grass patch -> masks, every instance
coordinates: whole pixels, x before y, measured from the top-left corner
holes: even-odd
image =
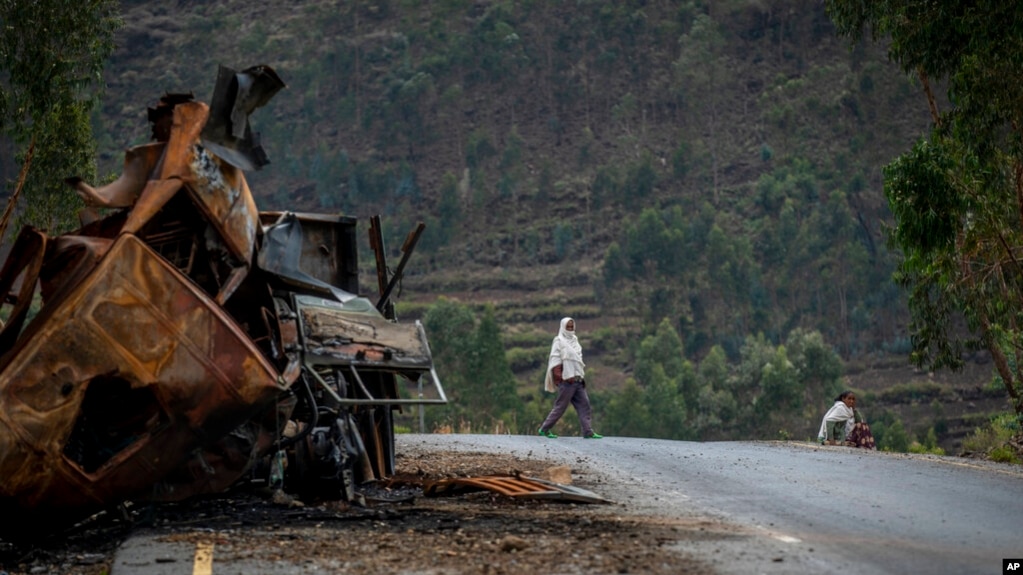
[[[403,321],[414,320],[421,320],[432,305],[432,302],[428,303],[399,301],[395,305],[395,312],[398,318]]]
[[[580,319],[599,317],[602,313],[598,305],[566,305],[562,303],[551,303],[536,307],[516,309],[495,308],[495,318],[502,323],[529,323],[559,320],[565,316]]]
[[[963,440],[963,451],[974,453],[984,453],[990,460],[1008,463],[1021,464],[1019,456],[1009,443],[1010,438],[1020,433],[1020,422],[1013,413],[1004,413],[991,417],[987,425],[978,428],[969,436]]]
[[[541,330],[525,330],[523,331],[510,331],[502,334],[502,341],[507,348],[521,348],[544,347],[549,348],[553,337],[552,333]]]
[[[930,402],[936,399],[950,399],[954,398],[954,393],[942,385],[932,381],[918,382],[898,384],[886,389],[877,392],[872,395],[875,402],[892,403],[911,403]]]
[[[510,367],[514,373],[521,373],[526,371],[538,369],[545,364],[550,350],[548,345],[543,347],[523,348],[512,348],[506,351],[506,357]]]

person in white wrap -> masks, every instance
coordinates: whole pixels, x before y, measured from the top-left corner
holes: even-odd
[[[574,407],[578,416],[583,438],[600,439],[604,437],[594,432],[591,421],[592,412],[585,384],[585,365],[582,358],[581,346],[575,333],[575,322],[571,317],[564,317],[561,321],[558,335],[553,339],[545,379],[545,391],[557,394],[551,411],[538,430],[539,435],[550,438],[558,437],[551,430],[565,412],[569,404]]]
[[[849,391],[844,391],[835,398],[835,404],[828,411],[820,423],[820,429],[817,433],[817,440],[823,445],[845,444],[847,436],[852,432],[852,428],[856,423],[856,395]]]

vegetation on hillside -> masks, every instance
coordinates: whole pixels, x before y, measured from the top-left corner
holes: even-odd
[[[63,184],[64,177],[77,175],[94,181],[96,174],[96,147],[89,118],[98,100],[101,75],[106,59],[114,49],[113,37],[120,24],[116,3],[104,0],[87,3],[72,3],[56,0],[33,1],[1,0],[0,5],[0,134],[9,140],[0,144],[0,159],[8,199],[0,217],[0,242],[17,206],[23,222],[52,230],[67,229],[76,224],[75,211],[83,205]]]
[[[995,2],[937,4],[900,0],[866,3],[843,0],[829,0],[829,10],[843,35],[858,41],[868,27],[875,37],[891,36],[889,56],[907,72],[918,77],[927,94],[934,125],[929,133],[885,168],[885,193],[896,220],[889,241],[904,254],[897,272],[897,281],[909,291],[913,360],[921,365],[958,368],[963,364],[963,350],[988,349],[1018,418],[1023,421],[1023,296],[1023,268],[1020,263],[1023,232],[1023,96],[1013,80],[1023,74],[1023,4]],[[951,106],[942,108],[933,96],[932,82],[947,80]],[[963,320],[969,330],[958,327]]]
[[[948,78],[962,107],[942,114],[930,141],[888,169],[890,178],[909,183],[922,176],[943,187],[933,220],[911,184],[887,201],[919,226],[897,225],[890,245],[882,232],[891,220],[880,168],[934,122],[920,76],[906,77],[884,62],[885,44],[842,42],[823,5],[784,0],[510,1],[314,0],[280,7],[229,0],[181,5],[136,0],[122,4],[125,24],[104,72],[107,94],[93,118],[104,171],[119,171],[122,148],[137,144],[146,109],[165,92],[211,93],[216,65],[270,64],[290,87],[253,121],[273,164],[247,177],[263,209],[339,211],[360,217],[383,214],[387,243],[396,248],[416,220],[428,225],[406,282],[437,295],[496,287],[515,294],[470,309],[456,300],[412,303],[400,309],[424,320],[456,404],[431,416],[440,425],[526,430],[545,410],[536,377],[551,337],[536,323],[568,315],[601,323],[588,339],[593,377],[612,381],[593,394],[610,432],[699,439],[804,434],[840,382],[832,363],[908,352],[906,297],[890,279],[895,270],[912,292],[915,318],[951,319],[962,306],[978,312],[966,324],[981,329],[981,340],[957,343],[958,332],[915,332],[918,358],[941,357],[951,366],[958,351],[982,344],[1005,352],[998,366],[1011,394],[1017,378],[1015,315],[995,315],[1015,286],[1016,207],[1011,194],[1017,182],[1012,86],[992,83],[992,99],[968,98],[971,78],[1003,79],[1018,37],[1001,53],[966,42],[951,54],[922,53],[932,80]],[[883,34],[911,2],[883,2],[878,13],[845,14],[840,30],[854,39],[868,22]],[[895,36],[891,54],[909,69],[925,40]],[[998,33],[1012,35],[1018,7],[991,7]],[[957,28],[938,18],[923,30],[945,41]],[[879,415],[879,432],[901,444],[898,424]],[[961,273],[977,260],[998,274]],[[946,242],[923,245],[934,224],[938,237]],[[4,178],[13,178],[13,164],[0,158]],[[989,183],[997,193],[967,198]],[[642,430],[628,413],[648,414]],[[967,252],[955,252],[957,238],[969,241]],[[823,363],[805,365],[807,348]]]
[[[669,321],[663,319],[656,332],[640,341],[633,375],[621,390],[590,389],[595,424],[603,434],[687,440],[758,439],[814,440],[820,424],[820,405],[829,404],[843,387],[841,359],[818,332],[794,331],[783,345],[774,346],[762,336],[748,338],[742,346],[739,361],[731,361],[719,345],[697,364],[684,359],[682,340]],[[515,354],[500,354],[501,343],[490,306],[478,315],[463,304],[443,298],[429,307],[423,320],[438,351],[435,360],[451,402],[447,406],[427,408],[420,423],[418,411],[396,417],[399,427],[437,432],[532,434],[551,408],[551,395],[541,392],[550,338],[539,348],[528,392],[517,392],[510,369]],[[934,383],[897,385],[878,392],[861,394],[868,406],[865,411],[879,449],[887,451],[944,454],[940,439],[949,432],[944,406],[950,399],[947,389]],[[1009,441],[1020,430],[1015,418],[973,416],[972,433],[962,441],[966,453],[1007,461],[1018,461]],[[930,418],[915,418],[911,427],[885,406],[899,403],[929,404]],[[556,428],[558,434],[575,435],[579,433],[574,413],[568,412]],[[581,334],[584,349],[602,344],[601,337]]]
[[[441,2],[315,2],[272,18],[247,18],[235,2],[196,6],[180,15],[159,4],[131,4],[124,44],[111,61],[109,112],[137,108],[157,95],[140,92],[139,74],[157,77],[144,88],[190,89],[206,85],[217,62],[272,62],[289,84],[292,95],[274,103],[274,118],[256,121],[275,164],[251,178],[263,205],[276,208],[341,210],[355,215],[385,214],[391,237],[401,237],[417,219],[427,222],[420,273],[437,276],[474,266],[512,268],[594,261],[608,271],[595,288],[631,294],[628,312],[642,317],[645,334],[669,316],[694,360],[720,344],[734,360],[745,338],[761,332],[778,344],[795,328],[820,330],[847,357],[903,347],[904,302],[888,278],[895,265],[879,234],[887,214],[881,197],[879,165],[927,123],[909,83],[874,60],[868,45],[849,53],[839,41],[822,7],[784,1],[752,2],[483,2],[448,0]],[[120,116],[105,124],[104,149],[117,149],[136,129]]]
[[[868,59],[869,47],[846,53],[821,6],[806,9],[788,1],[555,2],[551,0],[472,2],[467,0],[344,2],[322,0],[279,11],[228,1],[174,8],[160,3],[134,2],[123,4],[125,25],[103,75],[108,87],[102,110],[94,119],[105,171],[120,169],[119,149],[135,144],[144,110],[164,92],[209,92],[216,64],[272,63],[289,84],[291,96],[274,103],[273,117],[255,120],[274,164],[249,179],[264,209],[340,210],[357,216],[384,214],[389,238],[402,237],[416,219],[429,224],[420,247],[423,277],[451,275],[455,269],[590,264],[607,272],[582,277],[599,293],[630,293],[622,312],[641,318],[639,337],[653,332],[665,316],[683,336],[689,358],[698,359],[720,344],[734,361],[746,336],[762,333],[777,345],[794,329],[820,330],[847,357],[899,347],[902,301],[887,279],[894,266],[878,235],[886,213],[879,195],[878,159],[914,132],[908,83]],[[83,85],[109,51],[116,20],[109,5],[95,5],[78,28],[96,33],[96,40],[66,43],[92,52],[67,56],[73,86]],[[28,184],[47,202],[28,202],[25,209],[68,215],[78,204],[58,180],[70,174],[96,180],[89,166],[74,160],[69,168],[39,171],[54,180]],[[66,157],[91,157],[87,130],[78,138],[51,138]],[[39,60],[43,58],[8,48],[9,63]],[[89,107],[50,106],[48,110],[77,110],[79,127]],[[28,26],[49,39],[58,37],[46,24]],[[9,40],[30,37],[7,26]]]

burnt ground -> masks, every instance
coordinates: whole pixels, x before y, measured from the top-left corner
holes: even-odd
[[[577,573],[714,573],[713,569],[686,556],[679,549],[679,543],[732,537],[725,526],[701,519],[670,519],[638,516],[619,504],[592,504],[515,499],[485,491],[446,497],[424,497],[419,480],[514,473],[565,480],[565,468],[544,460],[471,452],[417,452],[414,448],[398,455],[396,481],[364,486],[365,506],[333,502],[303,504],[240,489],[218,496],[181,503],[137,506],[124,514],[102,513],[66,532],[28,543],[0,542],[0,571],[12,575],[29,574],[102,575],[110,572],[118,545],[135,533],[165,541],[214,544],[215,572],[243,562],[287,562],[312,568],[315,572],[376,573],[473,573],[490,574],[542,572]],[[571,484],[601,495],[602,479],[583,468],[571,468]],[[183,559],[167,557],[168,562]]]

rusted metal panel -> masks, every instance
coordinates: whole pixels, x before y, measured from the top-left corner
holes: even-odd
[[[30,307],[37,281],[43,267],[47,238],[45,234],[33,228],[25,228],[19,234],[12,249],[11,254],[0,272],[0,292],[5,303],[11,303],[13,307],[0,331],[0,355],[6,353],[13,345],[20,333]],[[19,282],[18,291],[14,292],[15,284]]]
[[[268,164],[269,160],[259,142],[258,134],[254,134],[249,124],[249,117],[252,112],[266,104],[275,94],[286,86],[271,67],[264,65],[257,65],[238,72],[220,65],[211,103],[211,115],[202,132],[203,143],[217,155],[238,168],[245,170],[257,170]]]
[[[264,226],[270,226],[279,222],[284,217],[292,215],[301,227],[301,245],[298,259],[301,263],[301,271],[315,278],[354,294],[359,293],[356,228],[357,220],[351,216],[303,213],[286,214],[282,211],[260,212],[260,220]]]
[[[521,499],[543,499],[587,503],[610,503],[612,502],[590,491],[573,486],[530,477],[514,475],[495,475],[489,476],[450,478],[424,482],[424,495],[432,497],[457,495],[469,492],[485,490],[509,497]]]
[[[258,223],[258,212],[250,191],[240,169],[224,162],[200,146],[194,144],[190,150],[191,154],[188,159],[191,176],[188,187],[194,199],[209,216],[209,220],[217,229],[233,256],[246,264],[250,263],[253,253]]]
[[[354,234],[349,234],[347,221],[339,219],[332,223],[324,218],[311,228],[318,229],[319,233],[307,234],[303,222],[310,223],[308,217],[286,211],[271,223],[262,227],[262,241],[257,260],[259,268],[272,274],[295,291],[317,293],[343,302],[355,298],[356,294],[333,282],[338,270],[346,270],[354,264],[355,257],[347,253],[350,249],[332,251],[316,241],[326,234],[322,228],[334,227],[338,229],[329,235],[338,238],[354,238]],[[357,278],[348,277],[349,271],[344,271],[345,284],[358,286]],[[311,249],[321,252],[306,263],[306,255]]]
[[[141,193],[140,197],[128,215],[127,219],[122,228],[122,232],[136,234],[159,213],[162,208],[181,190],[183,183],[180,179],[153,179],[149,181]]]
[[[0,498],[16,501],[19,507],[72,514],[145,491],[155,480],[175,468],[204,437],[222,435],[264,407],[283,391],[278,375],[238,325],[206,295],[133,235],[122,235],[94,270],[75,289],[46,309],[45,321],[32,322],[0,376],[2,442],[16,438],[17,446],[0,444]]]
[[[394,432],[389,410],[416,400],[399,399],[396,378],[431,376],[441,398],[420,403],[446,403],[421,325],[399,325],[385,319],[366,298],[359,297],[354,218],[286,213],[261,221],[241,168],[267,163],[248,125],[247,114],[284,86],[269,67],[259,66],[236,74],[222,67],[214,107],[193,100],[191,94],[167,94],[149,114],[155,143],[128,150],[121,179],[97,189],[74,177],[67,182],[93,206],[116,209],[110,213],[88,212],[79,231],[54,238],[31,228],[24,229],[0,273],[0,306],[12,309],[0,333],[0,507],[1,531],[43,529],[83,517],[85,513],[127,500],[173,500],[224,489],[255,467],[271,486],[281,488],[285,461],[304,458],[286,474],[291,487],[310,495],[352,498],[356,484],[393,472]],[[29,321],[29,305],[41,299],[41,310]]]
[[[393,323],[377,313],[369,301],[362,299],[342,304],[321,298],[302,296],[296,298],[302,328],[301,332],[307,352],[319,356],[324,360],[362,367],[384,367],[396,369],[428,369],[431,363],[430,351],[421,331],[414,325]]]
[[[140,195],[160,159],[164,156],[165,143],[160,142],[131,148],[126,152],[123,172],[114,182],[96,189],[79,178],[70,178],[68,182],[82,198],[86,205],[107,208],[122,208],[132,206]]]
[[[170,199],[184,185],[191,197],[217,231],[224,245],[238,261],[247,264],[251,261],[258,224],[258,212],[242,171],[211,154],[200,144],[199,135],[208,117],[209,108],[201,102],[185,102],[175,106],[172,113],[173,123],[162,161],[159,175],[150,181],[136,203],[125,227],[126,232],[137,233]]]

